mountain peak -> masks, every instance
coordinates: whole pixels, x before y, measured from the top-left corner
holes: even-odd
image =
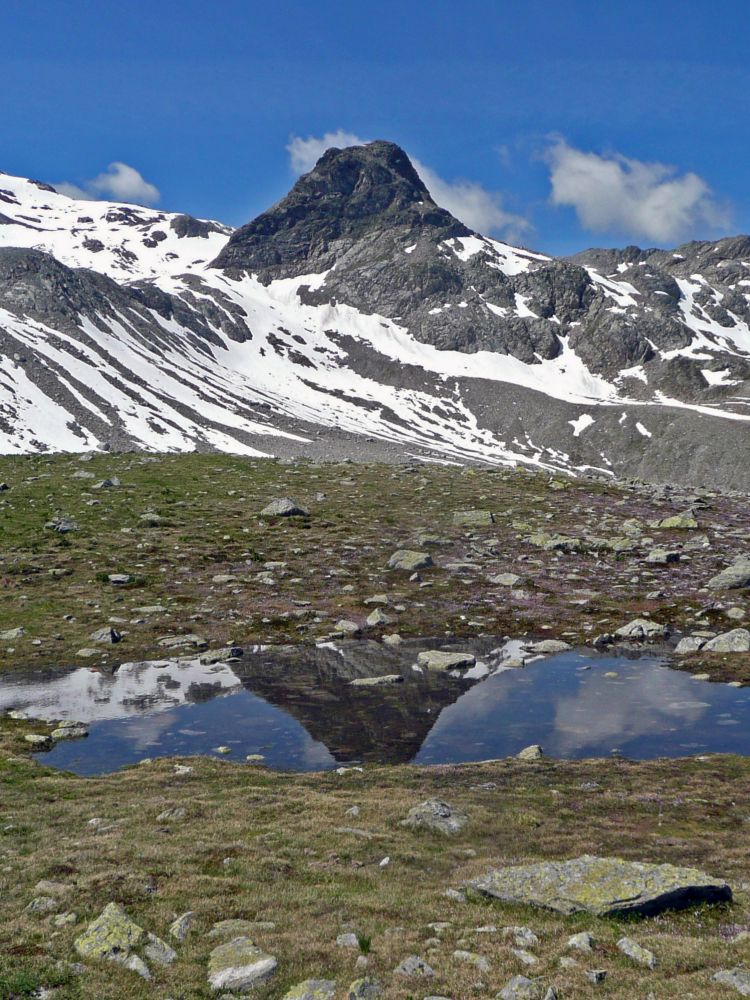
[[[468,235],[472,232],[447,212],[436,205],[404,150],[392,142],[378,140],[365,145],[328,149],[310,172],[300,178],[286,197],[247,225],[237,230],[214,262],[215,267],[258,273],[263,280],[328,270],[352,245],[375,231],[392,230],[396,236],[431,227],[440,230],[440,239]]]

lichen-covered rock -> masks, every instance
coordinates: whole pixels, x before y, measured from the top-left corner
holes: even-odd
[[[187,911],[175,919],[169,927],[169,933],[176,941],[184,941],[190,932],[194,925],[195,919],[195,915],[194,911]]]
[[[135,953],[135,949],[157,942],[169,951],[173,950],[153,935],[148,933],[126,914],[120,903],[108,903],[99,915],[75,941],[74,946],[81,958],[106,959],[112,962],[117,962],[146,979],[151,979],[151,974],[142,958]]]
[[[275,975],[277,964],[276,958],[266,953],[246,937],[238,937],[213,949],[209,957],[208,970],[208,984],[212,990],[242,990],[251,988],[266,981]]]
[[[336,981],[315,979],[309,979],[291,988],[284,996],[283,1000],[334,1000],[336,992]]]
[[[408,827],[429,829],[445,834],[454,834],[461,830],[468,821],[468,815],[441,800],[429,799],[412,808],[400,825]]]
[[[150,961],[162,966],[166,966],[172,963],[177,957],[177,953],[164,941],[152,933],[148,933],[147,941],[143,949],[144,956]]]
[[[347,994],[347,1000],[376,1000],[383,996],[383,989],[377,981],[369,978],[364,978],[356,980],[350,984]]]
[[[698,523],[694,516],[690,512],[686,512],[675,515],[669,516],[659,521],[656,526],[661,529],[682,530],[692,530],[698,528]]]
[[[457,651],[427,650],[419,653],[417,659],[419,665],[433,671],[445,671],[473,667],[476,661],[475,654]]]
[[[696,869],[627,861],[622,859],[585,855],[575,859],[493,869],[468,883],[477,892],[504,902],[527,904],[567,914],[586,912],[601,916],[623,916],[629,914],[653,915],[666,909],[683,907],[697,903],[731,900],[732,892],[728,884]]]
[[[433,560],[430,554],[426,552],[411,550],[397,550],[390,558],[388,562],[388,567],[393,570],[401,570],[409,572],[414,572],[433,566]]]
[[[517,754],[517,759],[527,761],[533,761],[543,759],[544,755],[542,746],[538,744],[534,744],[526,747]]]

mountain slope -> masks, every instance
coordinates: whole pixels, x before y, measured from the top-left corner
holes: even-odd
[[[750,488],[750,240],[742,237],[666,250],[589,251],[569,260],[556,260],[474,234],[434,202],[403,151],[388,142],[329,151],[279,204],[236,231],[186,216],[99,202],[77,202],[33,181],[0,176],[0,452],[142,447],[160,450],[214,449],[259,454],[397,451],[450,460],[519,461],[551,468]]]

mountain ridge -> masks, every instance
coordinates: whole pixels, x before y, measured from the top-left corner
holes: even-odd
[[[750,489],[747,421],[750,417],[750,238],[741,236],[669,249],[590,249],[568,258],[552,258],[474,233],[434,202],[405,153],[392,143],[329,150],[277,205],[237,230],[180,214],[113,203],[76,201],[31,181],[0,174],[0,451],[79,450],[104,446],[325,455],[328,447],[360,454],[410,455],[449,461],[519,462],[577,474],[632,475]]]

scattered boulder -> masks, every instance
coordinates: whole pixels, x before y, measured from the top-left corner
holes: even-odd
[[[684,636],[677,644],[674,651],[675,655],[686,655],[700,650],[705,645],[707,640],[704,637],[691,635],[692,636]]]
[[[712,977],[715,982],[731,987],[738,993],[743,996],[750,996],[750,970],[739,967],[729,970],[722,970],[718,972]]]
[[[468,815],[441,800],[429,799],[411,809],[400,825],[407,827],[429,829],[443,834],[450,835],[458,832],[468,823]]]
[[[110,626],[106,626],[97,630],[91,634],[90,638],[94,643],[107,645],[119,643],[122,639],[122,634],[116,629]]]
[[[707,584],[708,588],[714,590],[746,589],[750,588],[750,556],[744,554],[737,557],[732,564],[710,579]]]
[[[498,1000],[542,1000],[544,993],[544,987],[537,981],[532,980],[522,975],[518,975],[513,977],[497,995]]]
[[[356,980],[351,983],[347,992],[347,1000],[378,1000],[383,994],[382,988],[376,980],[366,978]]]
[[[489,962],[485,957],[473,952],[468,951],[461,949],[457,949],[451,954],[456,961],[473,965],[479,972],[488,973],[491,967]]]
[[[567,943],[567,948],[584,952],[591,952],[594,944],[594,937],[588,932],[580,932],[569,937]]]
[[[148,968],[136,951],[158,939],[150,935],[130,918],[120,904],[113,902],[107,905],[101,913],[73,943],[78,954],[83,958],[114,961],[139,974],[146,979],[151,978]]]
[[[517,759],[527,761],[534,761],[543,759],[544,755],[542,745],[534,744],[522,749],[517,755]]]
[[[691,511],[669,516],[657,522],[656,527],[661,529],[676,530],[692,530],[697,529],[699,525]]]
[[[394,970],[394,974],[407,977],[412,976],[419,976],[429,978],[433,977],[435,973],[432,967],[423,959],[416,955],[411,955],[404,959]]]
[[[261,517],[301,517],[306,518],[310,516],[309,511],[299,505],[289,497],[274,498],[261,512]]]
[[[736,652],[750,652],[750,631],[743,628],[738,628],[719,635],[705,643],[704,651],[711,652],[729,653]]]
[[[381,608],[377,608],[368,615],[366,622],[369,627],[386,626],[392,624],[395,620],[393,617],[387,614],[381,609]]]
[[[402,570],[408,572],[416,572],[422,569],[428,568],[434,565],[433,560],[430,554],[426,552],[413,550],[397,550],[390,558],[388,562],[388,567],[393,570]]]
[[[316,979],[309,979],[293,987],[284,995],[283,1000],[334,1000],[336,992],[336,981]]]
[[[0,631],[0,641],[14,641],[21,638],[26,632],[25,628],[21,626]]]
[[[509,572],[507,573],[503,573],[489,578],[491,583],[502,586],[513,587],[519,584],[523,580],[520,576],[514,573]]]
[[[453,522],[454,526],[474,528],[489,527],[493,525],[495,521],[494,515],[490,511],[484,510],[466,510],[453,512]]]
[[[78,524],[71,518],[63,516],[59,516],[50,521],[45,524],[45,529],[54,531],[60,534],[70,533],[78,530]]]
[[[473,667],[476,662],[476,657],[471,653],[454,651],[428,650],[419,653],[417,659],[419,665],[434,671],[445,671]]]
[[[667,909],[679,908],[703,902],[710,903],[731,900],[732,891],[729,885],[696,869],[627,861],[622,859],[586,855],[567,861],[553,861],[494,869],[467,884],[481,894],[504,902],[527,904],[569,915],[586,911],[597,916],[653,915]]]
[[[276,957],[267,954],[247,937],[238,937],[213,949],[209,956],[208,969],[208,985],[213,991],[224,990],[228,991],[251,989],[258,985],[267,981],[275,975],[277,967]]]
[[[643,947],[629,937],[623,937],[616,942],[618,950],[639,965],[652,969],[656,967],[657,961],[655,955],[649,950]]]
[[[669,631],[668,627],[646,618],[637,618],[616,630],[615,634],[618,638],[636,641],[663,639],[669,636]]]
[[[646,557],[645,562],[649,565],[669,565],[678,563],[681,558],[680,551],[658,547],[651,550]]]

